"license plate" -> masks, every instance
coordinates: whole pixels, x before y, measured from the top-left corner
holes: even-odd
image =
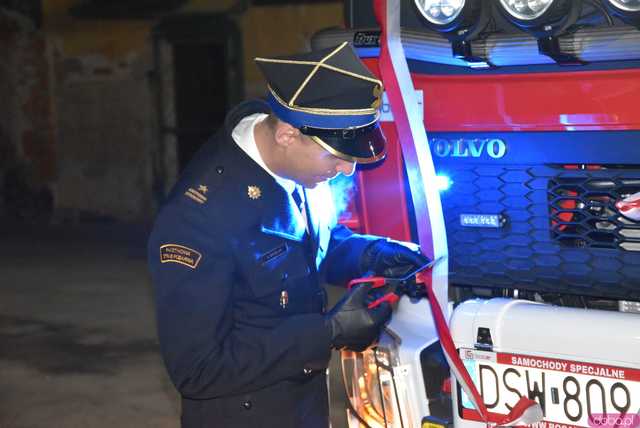
[[[635,369],[544,357],[482,351],[471,349],[460,349],[460,355],[490,412],[502,415],[507,415],[522,395],[539,402],[544,414],[544,421],[537,428],[584,427],[598,426],[597,421],[604,415],[636,414],[640,412],[640,369]],[[467,396],[461,392],[462,417],[466,419],[477,420],[479,416]]]

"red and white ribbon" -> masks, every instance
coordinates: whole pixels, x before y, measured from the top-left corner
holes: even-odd
[[[423,283],[427,291],[432,314],[441,345],[452,373],[480,415],[482,419],[487,425],[512,426],[530,425],[541,421],[543,417],[541,406],[535,401],[522,396],[508,415],[490,413],[464,365],[458,353],[454,343],[447,323],[439,305],[435,304],[436,300],[432,285],[432,270],[426,270],[417,274],[417,283]]]
[[[417,220],[418,239],[423,252],[433,260],[442,258],[447,261],[447,242],[441,203],[439,194],[435,184],[435,170],[423,121],[424,113],[419,108],[400,36],[400,0],[374,0],[374,10],[381,26],[379,66],[381,75],[388,97],[411,186],[413,204]],[[428,293],[431,310],[445,356],[453,374],[480,414],[483,421],[488,425],[510,426],[531,424],[540,421],[543,415],[539,404],[523,396],[507,416],[490,414],[457,352],[444,314],[448,312],[447,277],[448,263],[437,263],[434,267],[419,274],[420,281],[424,283]],[[429,99],[425,93],[425,103]]]
[[[422,250],[431,260],[445,259],[434,268],[435,277],[434,282],[435,293],[444,313],[447,313],[448,290],[447,275],[448,270],[447,255],[447,239],[439,192],[435,184],[436,174],[423,121],[424,114],[420,106],[409,71],[400,37],[400,6],[398,0],[374,0],[374,10],[381,26],[379,68],[394,119],[411,189],[411,195],[417,223],[418,242]]]

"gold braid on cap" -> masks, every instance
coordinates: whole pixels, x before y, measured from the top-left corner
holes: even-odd
[[[292,106],[287,105],[286,102],[279,97],[270,85],[268,85],[268,89],[278,103],[282,105],[289,110],[328,116],[358,116],[376,114],[376,121],[379,114],[378,109],[372,107],[364,109],[329,109]],[[360,126],[366,126],[365,124]]]
[[[381,81],[377,79],[348,71],[325,63],[329,59],[347,46],[349,42],[344,42],[319,61],[307,61],[295,60],[273,59],[258,57],[254,59],[255,61],[271,63],[297,64],[300,65],[311,65],[315,66],[314,68],[298,88],[290,100],[284,104],[289,108],[300,107],[295,105],[295,102],[302,91],[306,86],[310,80],[320,68],[323,68],[359,79],[374,83],[380,87],[380,92],[383,85]],[[275,94],[273,90],[270,87],[271,92]],[[276,95],[279,102],[281,101]],[[369,110],[376,110],[374,109],[366,109]]]

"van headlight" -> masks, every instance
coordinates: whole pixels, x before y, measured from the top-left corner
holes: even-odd
[[[386,346],[379,346],[362,352],[342,351],[342,367],[345,387],[354,415],[364,427],[377,428],[390,428],[410,426],[412,419],[407,403],[406,375],[398,360],[398,354],[393,343]]]

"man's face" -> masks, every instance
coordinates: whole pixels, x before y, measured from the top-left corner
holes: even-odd
[[[330,180],[340,174],[347,176],[354,174],[355,163],[343,160],[333,155],[316,143],[309,136],[299,133],[295,142],[288,147],[287,154],[290,178],[307,188],[314,188],[320,183]]]

